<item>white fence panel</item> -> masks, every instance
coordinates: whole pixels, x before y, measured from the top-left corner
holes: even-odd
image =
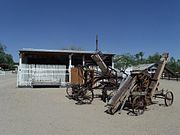
[[[5,75],[5,71],[0,70],[0,75]]]
[[[21,64],[21,67],[18,68],[17,85],[18,86],[31,86],[32,84],[32,82],[55,83],[62,83],[62,84],[66,83],[65,80],[66,76],[66,72],[67,70],[65,65],[50,65],[28,64]]]

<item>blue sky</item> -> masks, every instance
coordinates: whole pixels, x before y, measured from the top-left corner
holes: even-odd
[[[176,58],[180,58],[180,0],[0,0],[0,42],[7,46],[7,52],[13,55],[14,60],[18,61],[18,50],[23,48],[50,49],[60,49],[72,46],[80,47],[86,50],[95,50],[95,37],[98,32],[99,38],[99,44],[102,51],[110,52],[115,54],[130,53],[134,54],[140,51],[144,51],[146,56],[158,52],[168,52]]]

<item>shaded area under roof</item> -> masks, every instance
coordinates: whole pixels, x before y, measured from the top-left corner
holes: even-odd
[[[97,52],[93,51],[88,51],[70,50],[55,50],[37,49],[21,49],[23,50],[19,50],[21,56],[20,57],[23,64],[55,64],[66,65],[68,68],[68,66],[71,60],[71,64],[75,66],[78,65],[82,65],[83,63],[86,65],[96,65],[96,63],[92,60],[91,55],[95,54]],[[107,53],[103,53],[102,57],[104,57],[104,61],[107,65],[108,66],[112,66],[112,63],[114,54]]]

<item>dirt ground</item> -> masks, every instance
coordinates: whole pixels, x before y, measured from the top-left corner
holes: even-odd
[[[180,135],[180,82],[172,81],[161,80],[160,88],[163,88],[172,90],[175,96],[175,99],[173,105],[169,107],[160,106],[159,104],[163,103],[165,101],[157,100],[161,102],[157,104],[149,106],[147,111],[143,115],[139,116],[129,116],[126,111],[122,111],[121,115],[117,113],[114,115],[110,115],[104,112],[106,109],[105,104],[99,99],[94,100],[91,105],[76,105],[75,101],[67,99],[66,96],[65,89],[61,88],[16,88],[16,75],[8,74],[4,76],[0,76],[0,135],[108,135],[112,134],[127,135],[172,135]]]

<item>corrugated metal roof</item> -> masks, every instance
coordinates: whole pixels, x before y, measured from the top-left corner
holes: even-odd
[[[26,48],[21,49],[19,50],[20,54],[22,52],[47,52],[62,53],[70,53],[85,54],[93,54],[96,52],[94,51],[86,51],[72,50],[55,50],[41,49]],[[103,52],[103,54],[110,55],[115,55],[115,54]]]
[[[133,68],[131,69],[136,71],[139,70],[137,71],[141,70],[139,71],[143,70],[148,69],[156,65],[154,64],[156,63],[153,63],[149,64],[142,64],[135,66],[130,67]]]

